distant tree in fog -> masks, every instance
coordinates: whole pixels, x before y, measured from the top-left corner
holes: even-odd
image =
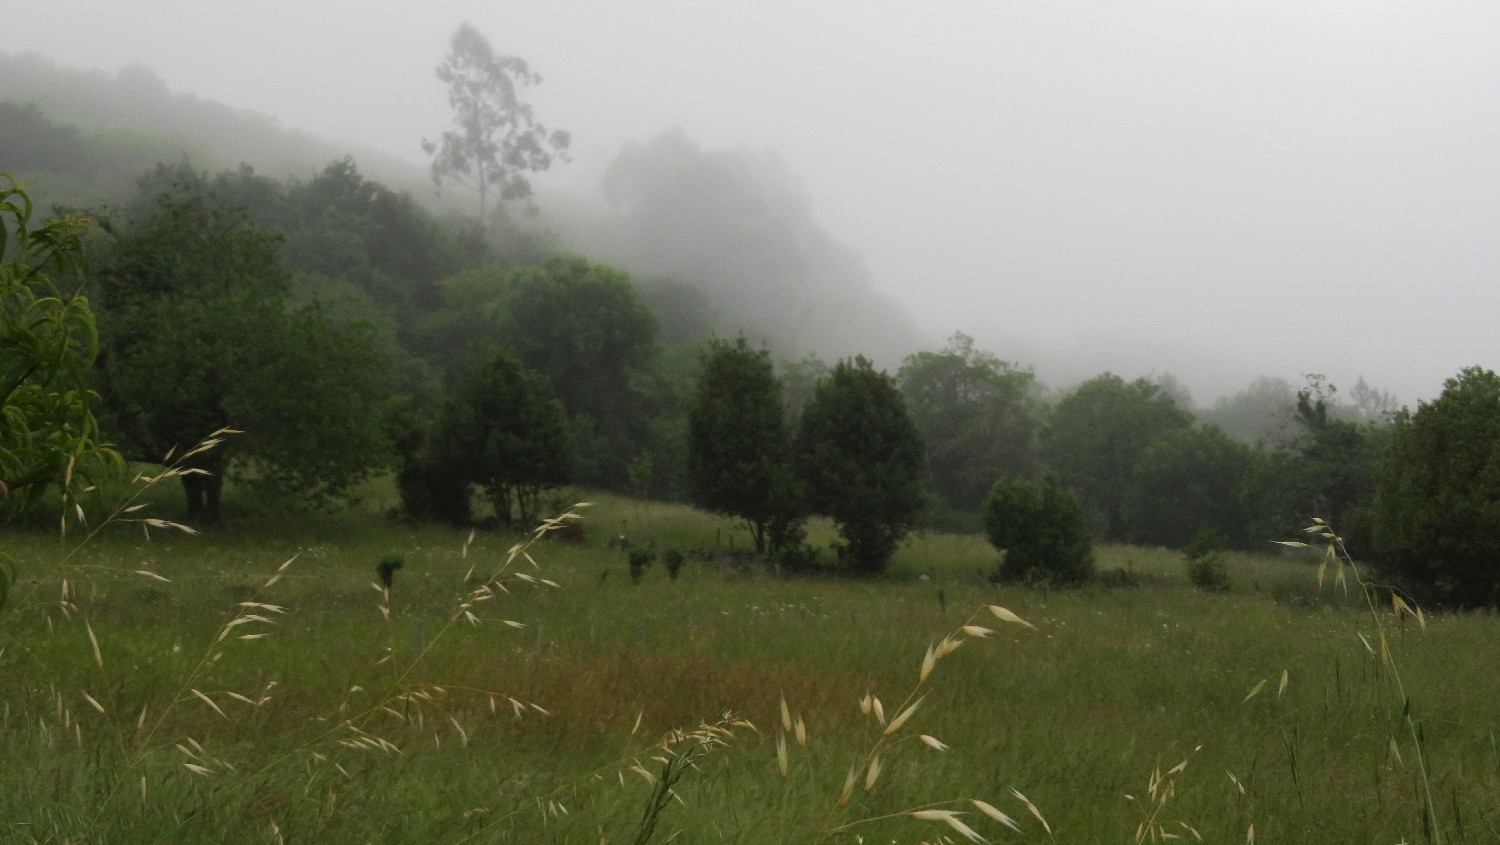
[[[1055,406],[1042,436],[1042,455],[1047,464],[1059,474],[1061,482],[1079,492],[1087,511],[1106,538],[1123,539],[1127,525],[1125,504],[1135,465],[1145,449],[1168,431],[1192,426],[1192,414],[1178,407],[1173,398],[1154,382],[1143,378],[1130,383],[1109,372],[1084,383]]]
[[[882,570],[913,525],[923,505],[924,459],[920,435],[909,416],[894,379],[862,356],[839,362],[828,378],[821,382],[803,411],[796,441],[800,476],[807,489],[811,510],[831,518],[846,542],[839,551],[841,560],[856,570],[873,573]]]
[[[1220,397],[1211,408],[1199,412],[1197,416],[1202,423],[1218,425],[1225,433],[1251,445],[1278,446],[1286,443],[1296,433],[1292,430],[1296,399],[1296,389],[1284,379],[1262,376],[1253,381],[1247,388],[1231,396]]]
[[[1256,458],[1252,448],[1226,435],[1215,425],[1172,429],[1142,451],[1135,464],[1125,501],[1126,535],[1134,543],[1182,548],[1201,531],[1211,530],[1237,547],[1246,544],[1247,516],[1241,493]]]
[[[972,338],[957,332],[941,352],[920,352],[907,357],[896,378],[911,416],[924,440],[931,488],[953,509],[978,512],[997,478],[1032,475],[1035,469],[1035,418],[1031,392],[1034,375],[975,347]]]
[[[555,157],[566,160],[571,135],[562,129],[550,133],[535,119],[530,105],[522,100],[519,89],[543,81],[520,57],[495,55],[493,48],[478,30],[466,21],[451,35],[449,52],[436,70],[437,77],[449,85],[449,101],[454,111],[455,129],[446,130],[436,142],[423,139],[423,150],[434,157],[430,170],[437,185],[451,179],[473,185],[479,194],[479,219],[484,222],[491,190],[498,190],[501,201],[527,199],[532,195],[527,173],[547,170]]]
[[[797,542],[803,517],[791,464],[791,439],[786,425],[781,386],[767,351],[752,349],[742,337],[733,343],[715,338],[702,353],[702,373],[688,403],[688,477],[693,503],[713,512],[744,519],[751,529],[757,552],[776,552],[788,542]]]

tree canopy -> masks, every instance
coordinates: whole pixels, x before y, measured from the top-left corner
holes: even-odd
[[[845,544],[839,553],[846,563],[861,572],[881,571],[911,528],[923,505],[924,456],[920,435],[908,414],[894,379],[861,356],[837,363],[829,377],[820,382],[802,414],[796,445],[800,478],[806,486],[812,511],[830,517],[838,528]]]
[[[565,159],[571,138],[563,129],[549,133],[534,117],[532,107],[521,98],[521,88],[543,81],[520,57],[497,55],[487,40],[471,23],[463,22],[450,38],[450,50],[436,70],[438,78],[449,85],[449,104],[453,108],[455,128],[445,131],[436,142],[423,141],[423,149],[434,157],[431,168],[434,183],[457,179],[472,184],[478,192],[480,220],[485,220],[490,193],[495,190],[502,201],[530,198],[531,190],[526,173],[547,170],[556,156]]]
[[[65,485],[74,478],[96,480],[107,471],[121,468],[120,455],[104,443],[91,407],[94,395],[89,388],[90,369],[99,348],[94,315],[86,296],[64,291],[56,276],[67,275],[77,281],[85,257],[84,238],[90,230],[87,220],[66,214],[33,227],[31,197],[8,175],[0,174],[0,307],[0,507],[11,514],[29,505],[49,484]]]
[[[1047,465],[1057,472],[1061,483],[1077,491],[1090,518],[1106,538],[1123,539],[1127,524],[1125,501],[1135,465],[1143,451],[1166,432],[1190,426],[1194,418],[1155,383],[1143,378],[1130,383],[1109,372],[1082,384],[1053,407],[1042,435],[1042,455]]]
[[[556,257],[536,267],[517,267],[504,275],[501,297],[494,307],[498,341],[515,352],[524,365],[545,375],[569,414],[581,479],[623,490],[629,483],[629,463],[648,446],[651,410],[639,380],[655,361],[658,319],[637,297],[626,274],[581,258]]]
[[[1216,426],[1173,428],[1142,450],[1136,461],[1124,503],[1127,535],[1131,542],[1182,548],[1200,531],[1213,531],[1235,545],[1246,545],[1247,514],[1242,495],[1246,477],[1255,458],[1251,448],[1229,437]]]
[[[540,494],[572,480],[573,460],[565,412],[544,376],[523,366],[512,353],[502,350],[478,356],[453,382],[438,419],[432,442],[433,455],[438,464],[457,474],[464,485],[477,484],[485,491],[501,524],[512,524],[514,502],[522,527],[529,528],[539,513]]]
[[[781,388],[767,351],[751,349],[742,337],[732,343],[713,339],[703,352],[702,372],[689,402],[688,475],[693,504],[710,511],[744,519],[750,526],[757,552],[778,551],[801,521],[800,503],[791,464],[790,438],[786,427]]]
[[[1035,376],[974,347],[973,339],[958,332],[941,352],[920,352],[907,357],[896,377],[909,412],[924,442],[931,488],[950,508],[978,513],[993,482],[1002,477],[1031,475],[1035,469],[1036,410],[1030,396]]]
[[[1416,413],[1397,416],[1390,448],[1380,466],[1374,506],[1374,541],[1379,563],[1417,591],[1444,603],[1462,606],[1500,605],[1500,416],[1500,376],[1487,369],[1471,366],[1447,381],[1442,394],[1430,403],[1419,403]]]
[[[235,443],[201,454],[199,464],[210,476],[184,475],[191,515],[217,520],[222,477],[232,458],[251,471],[247,475],[264,488],[294,492],[319,500],[339,494],[390,460],[385,414],[392,400],[384,378],[386,363],[363,324],[335,325],[315,305],[293,311],[285,305],[289,277],[278,262],[279,234],[252,224],[244,210],[220,199],[202,175],[179,167],[165,189],[128,210],[112,229],[114,237],[95,276],[104,317],[99,381],[113,431],[133,459],[158,462],[171,451],[180,454],[217,430],[234,427],[247,433]]]

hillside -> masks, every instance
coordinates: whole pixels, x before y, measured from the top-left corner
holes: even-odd
[[[127,198],[139,175],[159,161],[174,161],[186,156],[202,169],[219,170],[247,164],[266,175],[309,177],[331,161],[352,155],[367,176],[425,199],[434,193],[424,170],[392,156],[354,144],[333,141],[282,126],[273,117],[172,90],[149,68],[136,64],[113,73],[65,67],[37,54],[0,54],[0,104],[10,104],[0,115],[0,168],[34,183],[40,204],[90,204]]]

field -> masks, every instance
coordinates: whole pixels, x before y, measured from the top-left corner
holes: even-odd
[[[903,842],[963,840],[956,828],[900,814],[922,806],[968,811],[959,818],[990,841],[1135,842],[1144,808],[1171,834],[1220,841],[1299,842],[1422,842],[1422,783],[1391,673],[1359,637],[1379,645],[1373,618],[1331,581],[1319,589],[1312,562],[1292,556],[1230,555],[1231,592],[1211,595],[1191,588],[1173,552],[1125,547],[1100,548],[1101,584],[1069,592],[994,586],[985,577],[997,556],[979,537],[915,536],[877,581],[786,574],[723,554],[748,540],[732,523],[676,506],[596,496],[583,545],[544,539],[511,569],[554,586],[507,575],[506,591],[471,606],[477,626],[458,614],[468,592],[502,563],[516,536],[482,530],[465,550],[468,532],[403,524],[380,515],[390,491],[372,487],[367,506],[332,515],[242,515],[203,537],[124,524],[106,527],[66,560],[81,533],[9,528],[2,542],[20,563],[0,664],[0,841],[61,843],[633,843],[662,766],[651,747],[671,728],[690,729],[730,711],[753,722],[684,773],[658,819],[654,843],[811,843],[840,795],[851,767],[883,730],[859,705],[867,691],[882,700],[888,722],[916,684],[927,648],[969,621],[995,630],[938,661],[920,707],[891,739],[872,790],[863,768],[838,824],[890,815],[827,836],[825,841]],[[1500,761],[1495,734],[1500,685],[1500,624],[1493,616],[1428,614],[1425,628],[1387,616],[1391,651],[1418,717],[1445,842],[1500,840]],[[610,539],[623,532],[633,543],[719,551],[718,557],[691,556],[674,582],[657,562],[637,585]],[[392,552],[405,556],[388,598],[372,586],[377,562]],[[782,697],[807,737],[786,736],[786,776],[778,768]],[[1015,819],[1019,834],[986,817],[962,798],[981,798]],[[1005,606],[1036,628],[1004,622],[982,608]],[[1149,795],[1149,780],[1186,759],[1186,767]],[[213,643],[237,612],[275,620],[240,624]],[[1050,833],[1012,790],[1032,801]],[[261,586],[294,555],[277,584]]]

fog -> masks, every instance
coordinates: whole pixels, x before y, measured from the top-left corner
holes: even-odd
[[[956,329],[1059,386],[1109,368],[1126,376],[1173,372],[1204,405],[1263,374],[1291,379],[1318,371],[1343,387],[1360,376],[1408,401],[1434,395],[1462,365],[1496,366],[1497,261],[1500,7],[1482,3],[1295,2],[969,3],[463,3],[433,2],[10,4],[0,34],[0,52],[37,52],[65,65],[109,70],[144,63],[172,89],[260,113],[330,141],[423,165],[419,142],[448,125],[444,87],[432,73],[456,24],[471,20],[501,52],[524,56],[547,80],[530,94],[541,120],[574,133],[574,161],[536,180],[543,217],[620,260],[730,294],[757,242],[729,239],[745,252],[690,256],[658,248],[687,218],[645,214],[652,195],[621,188],[620,153],[633,143],[637,161],[669,140],[703,161],[754,175],[744,195],[767,202],[813,268],[762,277],[767,307],[813,314],[788,342],[838,350],[855,343],[890,360],[906,342],[934,347]],[[875,291],[859,309],[841,311],[823,293]],[[621,241],[624,224],[646,234]]]

